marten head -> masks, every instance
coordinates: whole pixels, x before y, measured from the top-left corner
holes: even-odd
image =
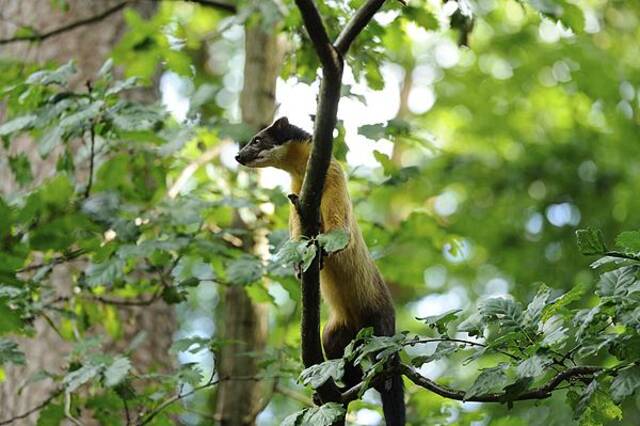
[[[258,133],[246,144],[241,148],[235,159],[241,164],[251,168],[262,167],[273,167],[288,170],[292,158],[293,150],[298,151],[292,146],[309,143],[311,139],[311,135],[302,129],[290,124],[285,116],[277,120],[271,125],[262,130]]]

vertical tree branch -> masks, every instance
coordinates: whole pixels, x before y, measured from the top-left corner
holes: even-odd
[[[326,30],[313,0],[296,0],[296,4],[302,15],[304,24],[322,65],[322,75],[314,129],[312,152],[309,159],[299,203],[302,233],[305,237],[313,238],[320,232],[320,209],[322,194],[328,168],[332,157],[333,133],[336,123],[344,61],[343,57],[351,43],[382,5],[385,0],[370,0],[356,13],[338,39],[339,44],[334,46],[329,40]],[[320,334],[320,250],[316,257],[309,268],[302,275],[302,316],[301,323],[302,357],[305,367],[324,362]],[[333,381],[329,380],[317,391],[323,402],[333,401],[337,402],[341,401],[339,390]]]

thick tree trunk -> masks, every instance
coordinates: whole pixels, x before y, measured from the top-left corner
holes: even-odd
[[[48,39],[41,43],[15,43],[0,47],[0,58],[11,58],[23,61],[43,63],[49,61],[64,63],[73,59],[79,71],[75,79],[77,86],[92,77],[106,59],[113,46],[126,29],[121,10],[103,20]],[[43,319],[36,321],[36,336],[19,342],[28,359],[23,368],[12,367],[6,368],[6,380],[0,384],[0,420],[12,417],[34,407],[47,398],[53,386],[50,382],[41,382],[30,385],[18,396],[17,389],[36,371],[45,370],[57,373],[61,372],[70,346],[68,342],[64,342]],[[144,371],[155,368],[166,369],[173,363],[168,351],[175,328],[175,319],[173,307],[159,303],[150,306],[119,309],[124,335],[122,342],[125,346],[138,333],[145,332],[147,337],[132,356],[132,362],[137,369]],[[51,7],[51,0],[0,0],[0,38],[10,37],[18,26],[28,25],[42,32],[97,14],[117,4],[120,0],[68,0],[70,10],[65,13]],[[26,152],[32,161],[36,184],[55,173],[55,152],[46,160],[41,160],[28,137],[13,141],[10,148],[11,153]],[[0,194],[7,194],[17,189],[6,164],[7,153],[0,148]],[[69,294],[70,273],[65,264],[57,267],[51,279],[55,287],[63,294]],[[144,14],[150,14],[156,6],[151,2],[143,2],[135,7]],[[23,420],[21,424],[35,424],[37,413]],[[153,99],[153,91],[148,91],[145,97]],[[0,107],[0,123],[3,115]],[[112,344],[107,350],[115,349]]]
[[[267,328],[267,307],[253,303],[243,288],[238,285],[227,289],[224,299],[222,323],[225,329],[224,338],[230,341],[237,342],[224,347],[218,361],[218,372],[221,377],[256,376],[259,372],[254,354],[262,351],[265,345]],[[265,31],[259,23],[245,29],[245,53],[244,86],[241,97],[242,120],[248,125],[257,129],[271,122],[275,111],[275,95],[276,81],[282,59],[281,48],[277,38],[275,28]],[[220,384],[217,394],[216,407],[216,419],[223,425],[254,425],[256,417],[270,397],[261,391],[262,387],[260,382],[251,380],[230,380]],[[266,233],[256,232],[252,241],[247,242],[248,248],[259,255],[264,254]]]

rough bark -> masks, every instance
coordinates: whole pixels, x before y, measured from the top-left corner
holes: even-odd
[[[42,63],[52,61],[63,63],[73,59],[79,71],[75,79],[75,85],[82,84],[98,70],[125,29],[122,13],[118,11],[103,20],[47,39],[40,43],[19,42],[0,46],[0,58],[12,58],[24,61]],[[23,339],[19,342],[27,357],[26,366],[18,368],[11,367],[6,369],[6,380],[0,384],[0,410],[2,420],[32,408],[47,398],[53,386],[50,382],[40,382],[29,386],[19,395],[15,392],[34,372],[44,369],[58,373],[64,368],[64,357],[69,351],[69,343],[63,341],[42,318],[35,323],[36,335],[30,339]],[[119,309],[124,335],[119,345],[126,345],[137,333],[144,331],[147,337],[140,347],[133,353],[132,360],[137,369],[144,370],[155,368],[165,369],[173,363],[168,351],[175,326],[174,309],[160,302],[150,306]],[[0,39],[12,36],[18,26],[27,25],[44,32],[101,12],[118,3],[118,0],[68,0],[70,10],[65,13],[52,7],[50,0],[0,0]],[[35,186],[55,172],[55,152],[45,160],[40,159],[34,146],[27,137],[12,141],[10,153],[25,152],[32,160]],[[0,148],[0,194],[11,193],[17,189],[6,163],[7,153]],[[52,283],[61,294],[69,294],[70,271],[66,264],[57,267],[52,278]],[[134,7],[144,14],[150,14],[156,6],[150,2],[142,2]],[[23,420],[19,424],[35,424],[37,413]],[[145,96],[151,100],[154,96],[150,90]],[[0,107],[0,123],[3,119],[3,113]],[[111,343],[108,350],[116,349]]]
[[[281,46],[275,28],[266,29],[259,23],[245,28],[245,52],[244,85],[241,95],[241,109],[243,122],[257,130],[272,121],[275,110],[275,97],[276,81],[282,59]],[[254,354],[259,353],[264,349],[267,329],[267,313],[266,306],[253,303],[243,288],[235,285],[226,290],[223,307],[224,338],[229,341],[237,342],[224,347],[219,355],[218,362],[219,377],[254,376],[260,372]],[[231,381],[222,382],[218,387],[216,405],[216,419],[223,425],[254,425],[256,417],[269,399],[263,384],[257,381]],[[258,230],[253,234],[253,241],[246,241],[247,250],[252,250],[259,255],[265,255],[266,232]]]

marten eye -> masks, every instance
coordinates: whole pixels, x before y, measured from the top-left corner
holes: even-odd
[[[262,142],[262,138],[258,137],[256,137],[253,142],[257,144],[260,144]]]

